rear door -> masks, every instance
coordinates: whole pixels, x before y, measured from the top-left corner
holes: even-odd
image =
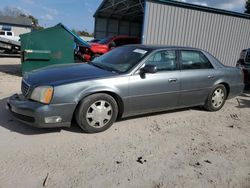
[[[180,82],[180,71],[177,65],[177,54],[175,50],[165,50],[159,51],[151,55],[144,65],[148,65],[148,64],[157,66],[158,72],[152,74],[146,73],[144,76],[138,73],[130,77],[129,84],[129,102],[130,106],[129,111],[133,114],[137,114],[147,112],[152,112],[166,109],[170,109],[176,107],[179,98]]]
[[[217,77],[216,72],[213,66],[209,61],[207,57],[200,51],[190,50],[180,50],[179,52],[179,56],[181,68],[180,78],[181,80],[181,89],[179,105],[183,107],[188,106],[199,105],[204,103],[215,81],[216,77]]]

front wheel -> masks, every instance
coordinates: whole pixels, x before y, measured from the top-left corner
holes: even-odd
[[[93,94],[93,95],[86,97],[80,104],[76,111],[76,121],[77,123],[85,132],[90,133],[94,133],[101,132],[107,129],[113,124],[117,117],[118,111],[118,107],[116,102],[114,98],[109,95],[105,94]]]
[[[217,111],[221,109],[225,103],[227,95],[227,93],[226,89],[224,85],[219,84],[219,85],[214,88],[210,93],[208,97],[205,105],[205,109],[209,111]]]

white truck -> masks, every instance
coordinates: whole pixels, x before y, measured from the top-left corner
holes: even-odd
[[[14,32],[10,31],[5,31],[1,30],[0,33],[0,37],[5,38],[10,40],[19,41],[20,37],[14,35]]]
[[[3,54],[19,54],[20,52],[20,43],[19,39],[21,39],[17,36],[14,36],[14,33],[11,31],[4,31],[0,30],[0,55]]]

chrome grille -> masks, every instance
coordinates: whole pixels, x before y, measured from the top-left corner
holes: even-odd
[[[27,96],[29,92],[30,86],[28,83],[23,80],[22,81],[21,90],[23,95],[26,96]]]

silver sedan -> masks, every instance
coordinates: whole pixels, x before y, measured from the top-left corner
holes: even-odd
[[[53,66],[26,74],[23,79],[22,84],[22,94],[16,94],[10,97],[6,106],[19,120],[28,124],[39,127],[69,127],[74,119],[81,128],[86,132],[94,133],[103,131],[109,128],[115,121],[119,117],[125,117],[148,113],[195,106],[202,106],[209,111],[216,111],[222,108],[226,100],[236,96],[242,93],[244,85],[242,71],[238,68],[228,67],[224,65],[211,55],[203,50],[185,47],[163,46],[130,45],[117,48],[106,54],[95,59],[90,64],[68,64]]]

